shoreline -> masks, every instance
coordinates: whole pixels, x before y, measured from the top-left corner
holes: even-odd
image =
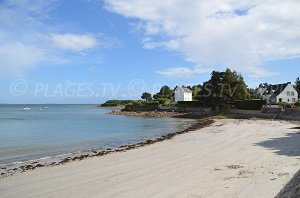
[[[118,152],[126,152],[126,151],[149,145],[171,139],[177,135],[183,134],[192,131],[203,128],[212,124],[215,120],[208,118],[204,119],[197,119],[196,123],[187,128],[180,131],[170,133],[151,139],[146,139],[142,141],[137,142],[137,143],[121,145],[116,147],[110,147],[105,149],[101,148],[97,149],[92,149],[85,151],[80,151],[69,153],[53,156],[42,157],[42,158],[12,163],[0,164],[0,180],[6,177],[12,176],[18,173],[22,173],[28,171],[43,167],[51,167],[60,165],[65,164],[69,162],[76,161],[80,161],[88,158],[105,156],[106,155]]]
[[[126,147],[128,152],[116,152],[112,155],[106,155],[100,158],[92,157],[82,161],[76,160],[71,163],[66,163],[62,166],[56,166],[30,171],[1,179],[0,186],[3,197],[19,197],[23,196],[48,197],[90,197],[94,196],[113,197],[130,197],[134,196],[143,197],[164,196],[183,197],[274,197],[281,191],[294,190],[295,183],[299,177],[299,160],[300,148],[298,143],[300,138],[299,127],[291,122],[272,120],[216,119],[214,123],[203,123],[193,127],[202,129],[192,131],[183,135],[177,135],[166,137],[171,140],[156,144],[151,141],[142,146],[134,147]],[[153,145],[147,147],[148,143]],[[206,119],[207,122],[212,119]]]
[[[184,113],[168,111],[138,111],[140,112],[134,111],[118,111],[114,110],[112,111],[107,113],[107,114],[112,115],[118,115],[134,117],[153,117],[162,118],[166,117],[175,118],[185,118],[183,117],[189,113]]]

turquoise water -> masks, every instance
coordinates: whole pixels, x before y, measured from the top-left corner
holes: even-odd
[[[54,155],[87,150],[95,148],[113,147],[119,145],[137,142],[146,138],[151,138],[160,136],[164,134],[181,130],[193,124],[193,120],[166,118],[142,118],[110,115],[106,114],[111,109],[96,108],[94,105],[0,105],[0,164],[35,159]],[[31,108],[29,111],[21,111],[27,106]],[[47,106],[47,109],[43,107]]]

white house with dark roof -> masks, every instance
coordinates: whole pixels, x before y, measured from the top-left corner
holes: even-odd
[[[175,102],[182,101],[192,101],[192,91],[190,89],[183,87],[177,87],[174,92],[175,92],[174,97],[175,95]]]
[[[289,103],[294,103],[298,101],[298,92],[290,82],[287,83],[274,85],[270,85],[267,87],[263,87],[258,89],[257,93],[262,97],[262,99],[266,100],[269,104],[273,104],[282,102]]]

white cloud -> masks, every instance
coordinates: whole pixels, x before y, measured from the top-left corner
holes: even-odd
[[[89,34],[89,33],[81,34],[70,32],[64,27],[63,20],[60,24],[54,25],[51,17],[53,12],[59,5],[59,1],[55,0],[5,0],[0,3],[0,77],[12,77],[19,76],[31,69],[44,66],[57,65],[63,65],[70,64],[75,62],[79,64],[94,64],[94,55],[100,56],[94,52],[100,48],[110,48],[118,46],[119,43],[114,39],[106,37],[100,33]]]
[[[48,51],[45,47],[45,44],[38,35],[35,29],[43,29],[43,25],[39,22],[40,18],[44,18],[46,13],[45,9],[49,6],[50,1],[43,1],[39,0],[34,2],[26,0],[25,1],[11,0],[5,0],[0,5],[0,77],[8,78],[22,75],[23,71],[34,68],[39,64],[45,63],[45,60],[51,61],[55,59],[48,56]]]
[[[42,62],[45,58],[45,52],[44,52],[39,49],[32,46],[28,46],[23,44],[24,43],[11,43],[4,45],[0,45],[0,62],[1,74],[0,72],[1,77],[17,76],[21,75],[21,71],[35,67],[38,63]]]
[[[51,37],[51,39],[55,46],[61,49],[67,50],[80,51],[88,49],[97,47],[97,40],[95,36],[90,34],[78,35],[80,34],[52,34]]]
[[[105,3],[106,8],[111,11],[133,19],[138,19],[137,27],[142,28],[147,39],[143,43],[145,48],[153,48],[160,47],[170,50],[182,53],[186,60],[206,68],[222,69],[229,67],[240,71],[254,77],[259,77],[271,75],[275,75],[277,73],[269,71],[262,67],[263,63],[272,60],[282,59],[300,56],[300,1],[296,0],[277,1],[271,0],[256,0],[252,1],[228,0],[223,1],[213,0],[208,1],[200,0],[196,1],[174,0],[170,1],[134,0],[106,0]],[[199,66],[192,68],[176,68],[158,72],[161,74],[178,76],[178,71],[189,74]]]
[[[204,68],[198,67],[193,68],[181,67],[174,67],[176,68],[172,68],[161,71],[157,71],[158,74],[167,76],[172,77],[176,77],[180,78],[185,77],[189,77],[194,75],[201,74],[208,72],[208,70]]]

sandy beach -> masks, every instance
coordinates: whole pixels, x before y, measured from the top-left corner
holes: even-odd
[[[276,196],[278,193],[300,168],[300,138],[299,129],[290,129],[297,125],[284,121],[250,120],[238,120],[224,119],[218,120],[211,126],[188,133],[176,136],[172,139],[124,152],[113,153],[105,156],[89,158],[81,161],[74,161],[66,164],[53,167],[44,167],[0,179],[0,187],[1,197],[261,197],[266,198]]]

